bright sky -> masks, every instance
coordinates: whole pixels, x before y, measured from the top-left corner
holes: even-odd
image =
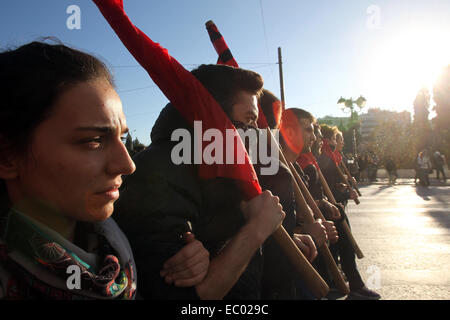
[[[208,0],[124,0],[125,8],[132,21],[151,38],[169,50],[172,55],[189,70],[202,63],[216,63],[217,57],[204,26],[206,21],[213,20],[224,37],[238,63],[243,67],[259,72],[265,80],[265,87],[280,95],[277,59],[277,47],[282,48],[286,103],[288,107],[300,107],[312,112],[317,117],[328,115],[347,116],[336,103],[340,96],[347,98],[363,95],[367,100],[366,108],[376,107],[396,111],[412,111],[414,97],[423,84],[431,89],[434,80],[441,68],[450,63],[450,0],[349,0],[345,1],[255,0],[230,0],[226,1]],[[122,99],[125,114],[133,136],[146,144],[150,143],[149,133],[160,111],[168,101],[123,46],[90,0],[14,0],[0,3],[0,49],[12,48],[45,36],[55,36],[66,44],[98,56],[110,66],[115,76],[118,92]],[[66,22],[71,14],[65,12],[70,5],[78,5],[81,11],[81,29],[67,29]]]

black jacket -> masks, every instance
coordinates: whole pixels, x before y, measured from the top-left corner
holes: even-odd
[[[168,104],[162,111],[151,132],[152,143],[148,148],[136,155],[133,159],[136,165],[136,171],[124,179],[120,197],[116,204],[114,217],[128,238],[133,250],[139,275],[138,292],[144,299],[199,299],[194,288],[180,288],[166,284],[159,274],[164,262],[180,250],[185,245],[180,236],[192,227],[192,231],[209,251],[212,258],[239,229],[244,223],[243,215],[239,208],[239,204],[242,199],[233,180],[220,178],[208,180],[198,180],[196,165],[190,164],[175,165],[171,158],[172,148],[180,142],[170,140],[174,129],[183,128],[191,132],[193,138],[193,130],[172,105]],[[243,299],[258,299],[262,257],[257,253],[238,282],[226,298]]]
[[[345,204],[347,203],[348,199],[350,199],[350,195],[348,191],[341,192],[338,188],[338,184],[341,183],[341,180],[335,164],[333,160],[332,160],[323,153],[318,157],[317,161],[322,172],[334,197],[335,197],[336,201]]]
[[[297,275],[291,263],[281,249],[278,243],[270,236],[265,242],[263,246],[263,256],[264,262],[262,282],[262,298],[271,300],[276,299],[294,299],[296,295],[295,280]],[[281,204],[286,215],[282,224],[288,233],[292,238],[296,222],[296,213],[294,193],[292,184],[293,178],[288,168],[279,161],[279,171],[274,175],[260,175],[258,166],[255,167],[262,190],[270,190],[272,194],[278,196]]]

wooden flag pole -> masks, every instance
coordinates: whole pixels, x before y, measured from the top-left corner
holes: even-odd
[[[352,234],[349,226],[347,222],[348,221],[342,220],[341,224],[348,238],[351,243],[356,255],[358,259],[362,259],[364,256],[355,239]],[[328,198],[332,203],[332,204],[337,205],[337,202],[332,193],[330,188],[329,187],[327,182],[320,169],[319,167],[318,169],[319,177],[323,188]]]
[[[274,138],[270,130],[271,129],[267,129],[269,136],[270,134],[271,143],[275,143],[277,145],[281,159],[280,160],[289,168],[291,172],[294,177],[294,191],[297,205],[299,209],[304,215],[306,223],[314,223],[315,221],[313,214],[314,210],[314,205],[317,209],[323,220],[325,221],[325,219],[318,208],[314,200],[311,201],[315,204],[312,206],[313,212],[312,212],[305,199],[304,194],[309,198],[312,199],[312,197],[309,192],[304,185],[305,189],[303,195],[302,189],[299,185],[295,175],[296,171],[295,170],[285,157],[280,147]],[[340,292],[344,294],[349,294],[349,289],[342,276],[337,266],[335,261],[330,252],[328,247],[325,242],[318,250],[324,260],[332,275],[336,285]],[[299,182],[302,184],[302,181]]]
[[[345,172],[349,178],[349,179],[352,184],[351,184],[358,194],[360,196],[362,196],[356,184],[354,183],[353,182],[352,177],[348,169],[343,161],[342,160],[340,164],[342,165],[342,166]]]
[[[347,185],[349,189],[352,189],[352,187],[350,183],[345,176],[342,171],[339,165],[335,164],[336,166],[337,171],[340,178],[343,183]],[[360,203],[359,199],[357,198],[355,198],[354,201],[358,206]]]

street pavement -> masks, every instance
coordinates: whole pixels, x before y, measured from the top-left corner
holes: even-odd
[[[450,185],[430,178],[432,185],[428,187],[414,186],[414,179],[400,179],[396,185],[389,185],[385,179],[372,184],[361,184],[359,188],[362,194],[359,206],[350,201],[347,210],[353,234],[365,256],[363,259],[357,259],[358,268],[367,286],[378,291],[384,300],[433,300],[450,299]]]

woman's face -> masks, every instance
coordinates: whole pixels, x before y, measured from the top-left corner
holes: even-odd
[[[329,141],[331,145],[336,146],[337,142],[336,141],[336,134],[334,134]]]
[[[342,134],[337,134],[335,135],[336,139],[336,148],[339,152],[340,151],[343,149],[344,145],[344,140]]]
[[[14,182],[15,189],[13,201],[36,200],[49,206],[71,219],[90,222],[105,220],[113,213],[114,203],[120,195],[118,189],[122,182],[121,175],[134,173],[135,167],[121,139],[128,130],[120,99],[115,91],[107,81],[100,79],[80,83],[69,89],[58,98],[48,118],[36,128],[32,137],[29,154],[17,161],[17,177]]]

